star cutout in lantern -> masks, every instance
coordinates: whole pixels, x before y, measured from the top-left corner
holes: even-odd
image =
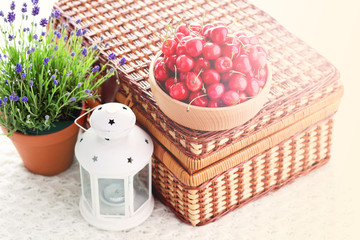
[[[149,142],[146,138],[145,141],[148,145],[149,143]]]
[[[97,162],[98,160],[98,156],[95,156],[92,158],[93,162]]]
[[[111,125],[115,124],[115,123],[114,119],[109,119],[109,124]]]
[[[103,107],[99,107],[98,110],[101,110],[102,108]]]
[[[79,142],[82,142],[83,140],[83,138],[81,138]]]
[[[111,140],[109,138],[105,138],[106,142],[107,141]]]
[[[127,108],[125,107],[122,108],[125,110],[127,110]]]
[[[130,157],[131,158],[126,158],[128,159],[128,163],[132,163],[133,159]]]

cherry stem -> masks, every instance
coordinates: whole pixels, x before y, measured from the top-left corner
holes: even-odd
[[[194,79],[192,83],[194,84],[195,83],[197,78],[199,78],[199,77],[203,70],[201,69],[203,68],[201,68],[195,79]]]
[[[230,70],[231,73],[235,73],[240,74],[246,77],[247,75],[241,72],[233,70]]]
[[[190,109],[190,106],[196,99],[207,96],[207,94],[203,94],[203,95],[198,96],[194,98],[194,99],[190,101],[187,107],[187,113]]]
[[[175,86],[177,83],[177,69],[176,64],[174,65],[175,71],[174,84]]]

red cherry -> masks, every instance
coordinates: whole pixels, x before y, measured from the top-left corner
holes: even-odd
[[[267,57],[267,53],[265,49],[263,47],[259,46],[255,47],[257,48],[258,52],[262,52],[265,56],[266,57]]]
[[[194,65],[194,59],[186,55],[181,55],[177,57],[176,62],[176,66],[178,71],[183,72],[188,72],[192,69]]]
[[[257,69],[259,68],[263,68],[266,64],[266,55],[265,57],[264,53],[260,52],[258,54],[258,58],[252,63],[253,67]]]
[[[206,59],[202,57],[198,58],[195,62],[193,70],[195,73],[199,73],[201,70],[204,71],[210,68],[210,62]]]
[[[251,45],[258,45],[259,43],[259,41],[257,37],[255,36],[250,36],[252,37],[248,37],[249,41]]]
[[[233,66],[233,64],[230,58],[228,57],[221,57],[217,59],[216,59],[215,63],[215,67],[218,72],[220,73],[227,72],[231,70]]]
[[[186,36],[188,36],[190,32],[189,31],[189,30],[186,25],[187,24],[181,24],[177,27],[176,32],[176,33],[180,32],[184,34]]]
[[[185,83],[186,81],[187,76],[188,72],[180,72],[179,77],[179,79],[180,81]]]
[[[219,106],[217,101],[213,100],[211,100],[209,101],[207,106],[209,107],[216,108]]]
[[[176,49],[177,43],[174,39],[170,38],[169,38],[162,43],[162,47],[161,49],[165,56],[166,55],[168,56],[174,54]]]
[[[221,48],[218,44],[209,42],[205,44],[203,50],[203,55],[206,59],[210,59],[210,60],[219,58],[221,55]]]
[[[157,58],[155,62],[155,66],[159,65],[157,64],[164,61],[164,58],[162,57],[158,57],[160,58]]]
[[[175,34],[175,41],[177,41],[179,43],[185,36],[183,33],[179,32]]]
[[[229,83],[229,88],[236,91],[244,91],[246,89],[247,85],[247,80],[243,75],[239,74],[235,74],[230,78]]]
[[[245,35],[240,35],[242,36],[238,36],[238,40],[240,41],[242,46],[244,46],[250,44],[250,42],[249,38]]]
[[[239,99],[240,103],[244,102],[248,100],[247,94],[244,92],[240,92],[238,93],[239,95]]]
[[[164,80],[168,79],[168,74],[166,70],[165,63],[163,62],[161,62],[157,64],[155,68],[154,73],[155,78],[159,81],[166,81]]]
[[[235,59],[233,63],[233,69],[237,71],[249,75],[247,74],[252,75],[250,74],[252,71],[252,67],[250,63],[250,61],[247,55],[241,55],[236,58]]]
[[[187,43],[185,42],[191,39],[193,38],[189,35],[190,36],[187,36],[183,37],[181,41],[182,43],[183,44]]]
[[[225,26],[225,24],[224,23],[219,21],[216,21],[212,24],[215,26]]]
[[[202,29],[202,26],[200,24],[196,23],[191,23],[189,27],[191,31],[198,33],[200,33]]]
[[[237,37],[246,36],[246,33],[242,31],[235,33],[236,38]]]
[[[257,71],[256,78],[260,88],[263,88],[265,85],[266,84],[267,72],[266,68],[262,68]]]
[[[192,72],[188,72],[186,80],[186,85],[189,90],[193,92],[195,92],[201,89],[202,85],[203,84],[201,79],[196,73]]]
[[[220,81],[220,75],[216,70],[212,69],[209,69],[205,71],[202,74],[202,79],[204,83],[209,85],[215,83],[219,83]]]
[[[175,72],[175,68],[177,56],[176,55],[172,55],[166,58],[168,59],[165,60],[165,64],[167,68],[171,70],[173,72]]]
[[[194,38],[187,41],[186,40],[185,46],[187,54],[192,57],[196,57],[200,55],[202,53],[203,49],[203,44],[201,39],[197,38]]]
[[[211,29],[210,35],[210,39],[214,42],[220,44],[221,44],[225,43],[227,38],[228,30],[225,26],[219,25]]]
[[[225,104],[230,106],[231,105],[237,104],[239,101],[240,100],[239,95],[236,91],[232,90],[230,90],[226,92],[222,95],[221,99]]]
[[[224,45],[222,47],[222,56],[232,58],[236,57],[239,53],[240,52],[240,48],[239,45],[235,44],[230,44],[232,43]]]
[[[248,81],[246,91],[249,96],[256,96],[259,92],[260,88],[258,83],[255,78],[252,78]]]
[[[168,92],[169,92],[171,86],[174,85],[175,81],[175,78],[173,77],[169,78],[165,81],[165,87]]]
[[[225,88],[223,84],[221,83],[214,83],[207,87],[207,93],[210,99],[213,100],[217,100],[221,98],[225,90]]]
[[[184,100],[188,97],[189,93],[189,92],[184,83],[182,82],[178,82],[180,83],[175,84],[170,87],[169,93],[172,98],[179,100]]]
[[[212,25],[214,24],[208,24],[204,25],[203,29],[201,31],[201,35],[204,36],[205,36],[205,32],[209,29],[215,26]]]
[[[259,54],[257,48],[255,46],[251,46],[249,49],[249,51],[248,56],[251,64],[254,65],[254,62],[258,60],[259,56]]]
[[[221,76],[221,81],[224,83],[229,81],[230,79],[234,74],[235,73],[229,72],[224,72],[226,73],[222,73]]]
[[[190,93],[189,98],[189,102],[191,102],[191,104],[196,106],[205,107],[208,105],[208,98],[205,96],[201,96],[205,94],[201,91],[196,91],[198,92],[194,92]]]
[[[186,49],[185,45],[178,44],[176,48],[176,55],[179,55],[177,56],[181,55],[186,54]]]

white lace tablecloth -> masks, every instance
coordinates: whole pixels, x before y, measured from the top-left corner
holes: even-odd
[[[146,239],[167,240],[178,239],[187,240],[208,239],[267,239],[312,239],[317,240],[360,239],[359,208],[360,202],[359,195],[360,183],[359,179],[360,159],[359,155],[360,118],[358,94],[360,87],[359,71],[360,39],[360,10],[358,1],[346,0],[340,2],[321,0],[317,1],[253,0],[254,3],[275,17],[291,31],[295,33],[330,59],[340,69],[345,87],[345,94],[335,122],[332,158],[328,164],[287,186],[228,214],[215,222],[204,226],[195,228],[182,222],[166,207],[156,199],[154,212],[142,225],[126,231],[112,232],[99,230],[89,225],[80,214],[78,204],[81,192],[78,163],[74,163],[69,170],[57,176],[49,177],[35,175],[27,171],[8,137],[0,136],[0,240],[15,239],[106,239],[129,239],[133,240]],[[40,0],[40,4],[49,4],[55,1]],[[10,1],[1,4],[8,9]],[[20,6],[20,1],[15,2]]]

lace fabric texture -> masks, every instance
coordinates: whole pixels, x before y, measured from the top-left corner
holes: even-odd
[[[208,239],[308,239],[349,239],[348,225],[338,219],[348,214],[344,209],[346,205],[356,206],[352,199],[339,194],[339,187],[336,183],[334,165],[331,161],[325,166],[266,196],[228,214],[215,222],[199,227],[193,227],[180,221],[167,207],[157,200],[152,215],[141,225],[132,229],[118,232],[104,231],[91,226],[81,216],[78,205],[81,193],[79,166],[75,160],[70,169],[56,176],[48,177],[32,174],[26,169],[11,142],[6,136],[0,136],[0,239],[4,240],[11,239],[127,239],[135,240],[140,239]],[[346,199],[346,204],[340,205]],[[348,212],[351,208],[346,208]]]

